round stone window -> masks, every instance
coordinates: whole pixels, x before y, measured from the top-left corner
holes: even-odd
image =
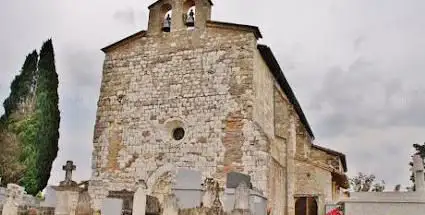
[[[178,127],[174,129],[172,133],[173,139],[178,141],[183,139],[185,134],[185,130],[181,127]]]

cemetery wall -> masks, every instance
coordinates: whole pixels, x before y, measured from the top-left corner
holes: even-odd
[[[170,162],[177,167],[195,168],[200,170],[204,177],[213,177],[224,183],[226,172],[235,171],[251,174],[253,185],[267,193],[267,178],[269,162],[269,142],[261,127],[252,120],[254,50],[256,50],[256,38],[252,32],[230,30],[221,28],[207,28],[207,31],[184,31],[156,36],[142,37],[107,52],[105,61],[94,138],[93,173],[90,191],[96,196],[106,196],[102,191],[126,188],[134,189],[134,182],[138,179],[147,179],[151,176],[162,177],[154,172]],[[180,141],[173,140],[172,131],[177,127],[185,128],[185,137]]]
[[[344,200],[341,202],[344,206],[345,213],[343,214],[350,215],[364,214],[385,215],[400,215],[413,214],[411,215],[422,214],[425,209],[425,194],[418,192],[369,192],[365,193],[352,193],[349,199]]]

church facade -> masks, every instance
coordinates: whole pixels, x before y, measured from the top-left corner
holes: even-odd
[[[135,190],[136,182],[145,180],[151,193],[159,198],[170,191],[173,179],[172,170],[178,168],[198,169],[204,178],[215,178],[224,186],[228,172],[239,172],[250,175],[254,187],[260,190],[267,196],[269,207],[273,214],[290,214],[319,214],[323,213],[325,204],[335,202],[341,194],[341,188],[347,188],[345,155],[313,144],[314,134],[295,96],[270,48],[256,42],[263,36],[256,26],[211,21],[212,2],[208,0],[160,0],[150,6],[148,28],[102,49],[105,54],[102,81],[93,141],[92,175],[89,188],[95,210],[101,209],[102,200],[112,191]]]

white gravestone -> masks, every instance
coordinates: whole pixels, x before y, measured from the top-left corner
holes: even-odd
[[[57,203],[56,200],[56,191],[52,188],[54,187],[48,186],[45,191],[45,200],[41,202],[41,206],[44,207],[55,207]]]
[[[178,200],[179,208],[183,209],[200,207],[203,195],[202,186],[202,173],[198,171],[188,169],[180,168],[176,176],[176,182],[173,188],[175,194]]]
[[[123,207],[123,200],[121,199],[117,199],[107,198],[103,200],[101,210],[101,214],[104,215],[118,215],[122,214],[122,209],[123,211],[122,205]],[[143,212],[142,214],[144,214]]]
[[[413,160],[413,169],[415,177],[415,182],[416,192],[425,192],[425,182],[424,171],[424,167],[423,160],[420,155],[414,155]]]
[[[137,189],[134,195],[133,202],[133,208],[132,213],[135,214],[145,214],[146,210],[147,196],[147,186],[144,180],[141,180],[138,184]]]
[[[234,209],[236,209],[249,210],[250,208],[249,202],[250,190],[248,187],[248,186],[245,181],[242,181],[236,189],[235,192],[235,198]]]
[[[178,201],[175,195],[173,194],[171,194],[165,199],[164,204],[164,210],[163,214],[166,215],[178,215],[179,208],[178,203]]]

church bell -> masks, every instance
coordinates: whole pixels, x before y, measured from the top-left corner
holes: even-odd
[[[163,31],[166,32],[170,32],[171,26],[171,19],[170,14],[168,14],[164,21],[163,27]]]
[[[190,27],[194,27],[195,23],[195,16],[194,18],[195,13],[194,13],[193,9],[189,12],[189,16],[187,18],[186,22],[186,26]]]

